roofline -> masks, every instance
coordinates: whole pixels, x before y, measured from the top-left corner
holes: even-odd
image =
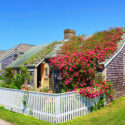
[[[22,45],[27,45],[34,46],[36,45],[26,44],[21,43],[15,47],[15,49],[19,49],[17,48],[20,47]],[[13,46],[13,48],[14,48],[14,47]],[[11,47],[11,49],[12,49],[12,48]],[[10,49],[9,48],[9,50],[10,50]]]
[[[18,44],[18,45],[7,50],[0,50],[1,51],[8,51],[12,49],[13,48],[15,48],[16,49],[22,45],[27,45],[31,46],[35,46],[37,45],[27,44],[22,43]]]
[[[45,59],[43,59],[36,65],[34,66],[37,67],[38,67],[40,63],[41,64]]]
[[[18,45],[23,45],[21,44],[26,45],[35,46],[37,45],[27,44],[21,43]]]
[[[40,62],[35,65],[27,65],[26,67],[30,68],[28,67],[32,68],[30,67],[34,68],[32,67],[36,68],[46,59],[42,59]],[[18,69],[21,65],[18,67],[9,65],[8,67],[11,67],[15,69]]]
[[[20,66],[25,66],[23,65],[18,66],[20,67],[7,66],[10,67],[12,67],[14,69],[19,69],[21,67]],[[30,68],[28,69],[32,68],[35,68],[35,66],[26,66],[25,64],[26,68]]]
[[[104,64],[104,68],[105,67],[118,55],[121,51],[125,45],[125,44],[124,42],[122,46],[110,59]]]
[[[7,57],[18,49],[18,47],[20,47],[22,45],[27,45],[34,46],[36,45],[26,44],[20,43],[22,44],[17,45],[14,50],[6,55],[2,58],[0,60],[1,61],[5,59]],[[8,50],[3,50],[6,52],[12,49],[12,48]],[[13,48],[14,48],[14,47],[13,46]]]
[[[18,51],[15,49],[7,55],[0,59],[0,61],[2,61],[7,57],[11,55],[12,53]]]
[[[22,44],[20,44],[16,46],[6,51],[6,52],[14,48],[16,48],[14,50],[1,58],[0,61],[4,60],[4,59],[14,52],[18,50],[16,49]]]

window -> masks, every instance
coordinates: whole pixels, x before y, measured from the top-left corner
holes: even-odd
[[[13,60],[16,60],[18,58],[18,54],[14,54],[14,56]]]

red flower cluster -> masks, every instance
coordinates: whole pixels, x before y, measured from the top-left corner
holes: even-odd
[[[81,37],[75,37],[70,40],[71,41],[66,42],[62,48],[62,51],[59,52],[57,57],[51,58],[50,61],[52,65],[56,66],[60,70],[60,74],[63,78],[65,87],[68,90],[66,91],[80,89],[79,93],[83,94],[88,97],[93,98],[108,92],[111,88],[111,84],[110,84],[102,79],[101,77],[97,77],[97,70],[99,70],[103,69],[103,65],[100,65],[100,62],[104,61],[105,59],[110,57],[117,49],[117,43],[122,39],[121,37],[123,33],[121,28],[113,28],[107,31],[99,32],[98,32],[88,39],[85,40]]]

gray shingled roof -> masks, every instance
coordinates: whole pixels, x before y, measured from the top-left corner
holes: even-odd
[[[1,56],[0,60],[2,60],[7,57],[12,53],[15,51],[20,51],[18,52],[24,53],[28,50],[34,46],[35,45],[23,44],[19,44],[19,45],[12,48],[7,51],[4,52],[6,53],[1,54]]]
[[[10,66],[16,68],[21,67],[19,66],[24,65],[24,62],[29,60],[30,58],[31,57],[38,53],[39,52],[49,44],[45,44],[47,45],[42,45],[33,47],[21,56],[18,58],[13,62],[8,66]],[[29,65],[32,66],[34,66],[34,64]]]
[[[2,55],[0,59],[0,62],[2,60],[9,55],[14,51],[16,51],[16,48],[19,46],[16,46],[10,49],[4,53]]]
[[[63,46],[63,44],[59,44],[55,45],[53,49],[50,53],[45,56],[45,58],[50,58],[58,56],[57,55],[57,51],[60,50],[61,46]]]
[[[38,60],[37,59],[34,63],[27,65],[31,67],[31,66],[34,67],[32,66],[36,67],[45,59],[49,59],[50,58],[58,56],[57,55],[57,50],[58,52],[63,44],[57,43],[59,44],[54,45],[53,50],[49,53],[46,55],[42,57]]]
[[[9,65],[10,66],[14,68],[17,68],[21,66],[22,65],[24,65],[24,62],[29,60],[30,58],[31,57],[35,55],[41,51],[43,49],[49,45],[47,44],[45,45],[36,46],[32,48],[31,49],[21,56],[19,58]],[[45,59],[50,58],[57,56],[57,51],[61,49],[59,48],[64,44],[59,44],[61,43],[57,44],[54,46],[52,51],[48,54],[43,57],[42,57],[31,64],[26,65],[29,67],[37,67],[41,62],[42,61]]]
[[[7,51],[0,50],[0,60],[6,52]]]
[[[32,57],[34,55],[35,55],[39,52],[46,47],[47,47],[48,43],[47,45],[44,45],[36,46],[32,48],[24,54],[21,56],[10,65],[8,66],[11,66],[15,68],[17,68],[21,66],[19,65],[24,65],[24,62],[29,60],[31,56]],[[42,57],[38,60],[37,60],[33,63],[28,65],[28,66],[33,67],[37,67],[44,59],[51,58],[57,56],[57,51],[60,50],[60,49],[63,44],[61,43],[57,43],[59,44],[56,44],[51,52],[43,57]],[[125,35],[124,33],[122,37],[124,39],[122,40],[118,43],[118,49],[113,56],[108,59],[107,59],[103,62],[100,63],[105,65],[106,64],[113,59],[116,54],[118,53],[125,43]]]
[[[25,53],[25,52],[33,47],[34,47],[34,45],[26,44],[21,44],[17,47],[17,51],[22,52],[20,53]]]

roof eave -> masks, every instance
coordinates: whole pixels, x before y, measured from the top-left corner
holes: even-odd
[[[107,67],[110,62],[119,54],[125,45],[125,43],[123,43],[122,47],[112,56],[109,60],[104,63],[104,67]]]
[[[2,61],[13,53],[17,51],[18,50],[13,50],[12,52],[5,56],[0,59],[0,61]]]

